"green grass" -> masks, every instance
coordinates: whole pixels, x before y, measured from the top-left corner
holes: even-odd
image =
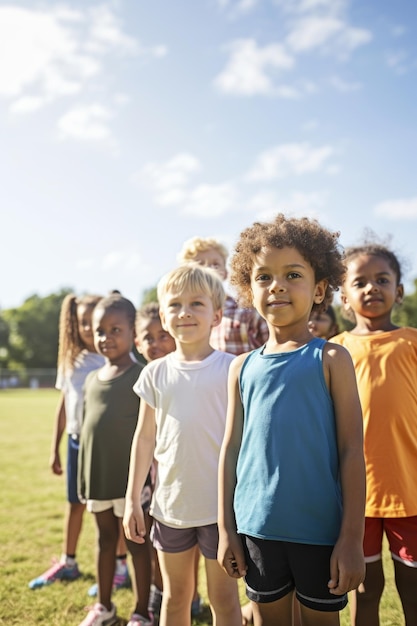
[[[53,556],[59,557],[62,549],[63,517],[65,502],[65,478],[52,475],[49,466],[49,452],[55,408],[58,401],[58,391],[42,390],[0,390],[0,440],[1,444],[0,465],[1,486],[0,497],[0,571],[1,575],[0,594],[0,625],[10,625],[76,626],[84,617],[83,607],[91,603],[86,591],[95,579],[94,557],[95,545],[95,533],[92,515],[86,513],[77,556],[84,577],[70,584],[58,583],[34,592],[28,588],[28,582],[48,567]],[[404,623],[398,597],[394,588],[392,576],[392,565],[385,549],[386,587],[381,605],[381,626],[400,626]],[[130,590],[121,590],[114,595],[120,617],[127,618],[132,610],[132,596]],[[208,626],[211,622],[208,607],[199,619],[193,622],[194,626]],[[341,626],[350,626],[348,607],[341,615]],[[200,578],[201,594],[206,601],[205,579],[203,569]],[[244,602],[243,587],[241,597]]]

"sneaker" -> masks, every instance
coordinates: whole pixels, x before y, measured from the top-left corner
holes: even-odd
[[[155,616],[159,616],[160,615],[162,600],[162,592],[156,585],[152,584],[150,590],[148,606],[148,611]]]
[[[129,621],[126,626],[154,626],[154,619],[153,615],[149,612],[149,618],[146,618],[137,613],[133,613],[131,616]]]
[[[81,574],[76,563],[75,565],[70,567],[64,562],[59,562],[55,561],[52,567],[38,577],[29,582],[29,589],[37,589],[52,584],[57,580],[66,581],[73,581],[79,578]]]
[[[114,574],[113,581],[113,590],[116,591],[122,588],[131,588],[132,585],[131,580],[127,566],[126,565],[125,571],[121,574]],[[94,583],[89,589],[87,593],[89,597],[96,597],[98,593],[98,584]]]
[[[118,619],[116,613],[116,608],[113,603],[110,611],[108,611],[101,603],[97,603],[93,606],[87,608],[88,614],[85,619],[81,622],[79,626],[110,626],[118,623]]]

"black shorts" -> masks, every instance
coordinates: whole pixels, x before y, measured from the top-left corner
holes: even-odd
[[[267,603],[279,600],[294,590],[300,603],[313,610],[329,612],[341,611],[348,603],[347,594],[340,596],[335,596],[330,593],[327,585],[330,578],[330,559],[334,546],[313,545],[260,539],[242,535],[242,540],[248,569],[245,578],[247,598],[257,603]]]

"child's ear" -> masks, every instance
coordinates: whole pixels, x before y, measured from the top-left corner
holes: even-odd
[[[222,319],[223,313],[222,309],[218,309],[220,310],[215,311],[213,317],[213,321],[211,325],[213,327],[217,326],[220,324]]]
[[[344,310],[347,311],[347,312],[351,310],[351,307],[349,302],[346,296],[342,291],[340,295],[342,305]]]
[[[317,285],[315,286],[314,303],[317,304],[321,304],[323,301],[325,297],[326,291],[328,285],[328,281],[324,279],[315,284]]]

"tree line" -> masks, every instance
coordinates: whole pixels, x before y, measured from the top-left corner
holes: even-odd
[[[0,311],[0,368],[22,371],[34,368],[43,368],[47,369],[56,367],[58,347],[58,328],[61,305],[66,294],[74,292],[69,288],[64,288],[43,298],[35,294],[26,299],[21,306]],[[417,328],[417,279],[414,279],[414,293],[404,296],[404,302],[395,310],[393,321],[400,326],[409,326]],[[351,329],[351,324],[344,319],[340,307],[335,305],[340,330]],[[156,290],[152,288],[143,293],[142,304],[148,302],[155,297]]]

